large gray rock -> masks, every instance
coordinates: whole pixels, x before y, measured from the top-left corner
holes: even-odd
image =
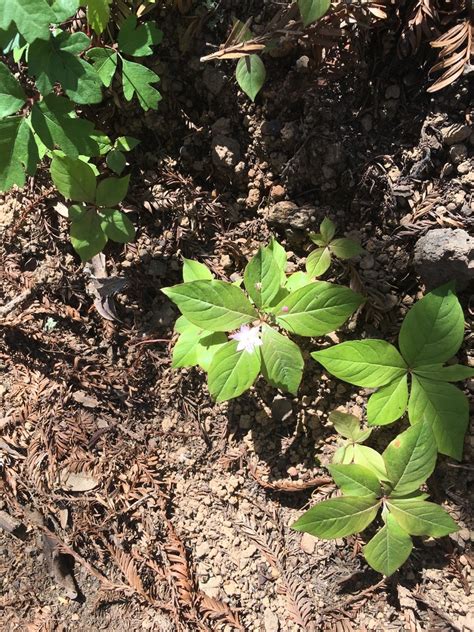
[[[289,226],[295,229],[304,230],[312,225],[316,219],[315,216],[317,212],[315,208],[311,206],[306,206],[298,207],[295,203],[288,201],[280,201],[269,207],[266,212],[266,219],[270,224],[274,224],[282,226]]]
[[[430,231],[418,240],[415,246],[414,259],[415,268],[428,289],[432,289],[452,280],[456,281],[456,287],[462,290],[474,277],[474,238],[462,229],[435,229]]]

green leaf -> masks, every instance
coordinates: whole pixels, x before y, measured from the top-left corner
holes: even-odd
[[[352,258],[361,255],[366,251],[358,243],[353,240],[346,238],[339,238],[332,241],[329,247],[331,252],[337,257],[344,260]]]
[[[67,156],[54,156],[50,168],[51,176],[54,184],[60,193],[65,197],[74,201],[87,202],[94,202],[95,198],[96,182],[96,177],[91,166],[80,159],[71,158]],[[97,220],[100,224],[98,217]]]
[[[69,18],[75,15],[79,7],[79,0],[52,0],[54,1],[49,0],[52,9],[56,17],[55,23],[59,24],[65,21]]]
[[[253,101],[263,85],[266,77],[266,70],[263,62],[259,56],[254,54],[239,58],[236,68],[236,79],[239,86],[248,97]]]
[[[31,43],[38,39],[48,39],[50,35],[49,25],[56,22],[56,15],[46,0],[8,0],[0,2],[0,29],[8,30],[11,23],[14,22],[18,30],[23,36],[27,42]]]
[[[285,288],[283,288],[287,290],[286,296],[290,293],[295,291],[303,287],[312,283],[312,279],[303,271],[299,271],[290,275],[286,281]],[[281,300],[286,297],[282,296]]]
[[[438,364],[426,365],[415,368],[413,372],[420,377],[438,381],[452,382],[461,381],[469,378],[474,377],[474,368],[458,364],[444,366],[440,363]]]
[[[105,87],[110,87],[115,73],[117,69],[118,61],[118,56],[116,52],[109,48],[104,48],[96,47],[87,51],[87,58],[91,60],[94,68],[98,75],[101,81]]]
[[[15,77],[11,73],[6,65],[0,62],[0,119],[15,113],[22,107],[26,100],[26,96],[21,86]]]
[[[335,410],[329,414],[329,419],[334,426],[336,430],[340,435],[349,439],[355,442],[363,442],[369,437],[372,432],[372,429],[361,429],[360,424],[360,420],[354,415]]]
[[[39,160],[38,149],[27,119],[21,116],[16,116],[0,120],[0,191],[5,191],[9,189],[14,185],[23,187],[26,180],[25,170],[32,176]]]
[[[271,311],[276,315],[276,320],[279,325],[290,332],[304,336],[319,336],[333,331],[343,324],[364,301],[363,297],[348,288],[324,282],[314,282],[291,293]]]
[[[324,501],[317,504],[301,516],[291,527],[296,530],[306,532],[323,539],[332,539],[344,537],[363,531],[376,517],[380,502],[375,495],[363,497],[355,497],[345,496]]]
[[[347,443],[339,447],[336,451],[333,456],[332,463],[337,464],[343,463],[345,464],[349,464],[353,462],[354,451],[353,448],[353,444]]]
[[[327,247],[323,248],[318,248],[311,252],[306,261],[306,271],[310,277],[318,277],[322,275],[329,269],[331,262],[331,254],[329,249]]]
[[[144,56],[148,56],[153,54],[152,46],[160,44],[163,38],[163,32],[157,28],[155,24],[151,22],[147,22],[137,27],[137,19],[135,15],[130,15],[123,23],[120,30],[117,41],[121,52],[130,55],[137,57]]]
[[[388,577],[401,567],[408,558],[413,548],[413,544],[409,535],[401,528],[393,517],[388,513],[386,524],[367,544],[363,549],[364,556],[371,567],[378,572]]]
[[[123,73],[122,78],[124,95],[126,100],[130,102],[135,93],[143,110],[156,109],[158,104],[162,97],[158,90],[150,85],[161,80],[158,75],[148,68],[140,64],[122,59]]]
[[[372,494],[381,495],[381,487],[377,476],[369,469],[361,465],[352,463],[354,464],[349,464],[331,465],[328,468],[337,486],[340,488],[344,495],[353,496],[367,496]]]
[[[268,250],[273,254],[274,259],[281,271],[280,280],[282,286],[285,285],[286,279],[287,258],[287,254],[283,246],[272,236],[270,242],[268,246]]]
[[[102,229],[101,220],[95,209],[88,207],[82,207],[78,205],[74,205],[69,208],[69,215],[72,219],[70,230],[70,236],[72,245],[83,261],[89,260],[94,256],[103,250],[108,240],[106,235]]]
[[[237,397],[252,386],[260,371],[261,363],[261,357],[259,348],[254,349],[252,353],[245,351],[237,351],[237,341],[232,340],[228,342],[219,349],[214,356],[209,368],[208,379],[208,384],[209,392],[216,402],[222,402]]]
[[[426,535],[434,537],[441,537],[458,530],[459,528],[455,521],[450,517],[448,513],[439,506],[433,503],[422,500],[402,499],[394,499],[390,498],[387,503],[387,507],[397,522],[405,531],[411,535]]]
[[[107,155],[106,159],[106,163],[109,168],[119,176],[122,172],[126,165],[126,159],[123,153],[118,150],[112,149]]]
[[[246,297],[242,290],[231,283],[215,280],[210,281],[198,280],[189,283],[185,283],[162,289],[165,294],[175,303],[186,318],[194,324],[207,330],[216,331],[230,331],[250,322],[259,316]]]
[[[183,279],[184,283],[199,280],[211,280],[214,278],[211,272],[207,267],[207,266],[199,262],[189,259],[183,258]]]
[[[330,243],[334,236],[336,231],[336,227],[334,223],[327,217],[325,217],[320,225],[320,232],[321,238],[324,242],[324,246]]]
[[[121,202],[125,197],[128,190],[130,175],[128,175],[121,178],[109,177],[102,180],[98,183],[96,194],[96,204],[99,206],[109,207],[114,206]]]
[[[86,0],[87,12],[87,19],[88,23],[97,34],[101,34],[105,30],[110,18],[110,4],[111,0]]]
[[[133,240],[135,236],[135,229],[132,223],[124,213],[116,209],[105,208],[101,208],[99,214],[101,218],[101,225],[102,229],[109,239],[119,243],[127,243]]]
[[[394,346],[382,340],[372,339],[371,340],[349,341],[312,353],[312,357],[325,367],[328,371],[340,379],[355,385],[373,388],[383,386],[401,377],[407,370],[404,360]]]
[[[354,444],[353,449],[353,462],[357,464],[362,465],[372,471],[380,480],[387,481],[388,479],[384,461],[381,455],[376,451],[370,447],[358,444]]]
[[[399,335],[399,345],[401,352],[407,363],[412,368],[419,366],[445,362],[457,352],[462,342],[464,333],[464,318],[461,306],[454,292],[451,284],[446,284],[429,293],[414,305],[407,314],[401,327]]]
[[[52,149],[59,148],[66,154],[74,158],[80,155],[95,156],[100,155],[100,147],[92,135],[95,131],[93,123],[83,118],[77,118],[74,111],[74,105],[66,98],[48,94],[42,101],[35,104],[32,109],[31,120],[33,129],[47,148]]]
[[[297,0],[298,7],[305,27],[321,18],[328,10],[330,6],[330,0]]]
[[[423,421],[430,423],[435,437],[439,452],[452,457],[458,460],[462,459],[464,436],[469,422],[469,403],[464,393],[452,384],[429,380],[412,374],[412,385],[408,408],[409,418],[411,425]]]
[[[272,299],[277,293],[280,287],[280,269],[273,256],[272,251],[265,247],[260,247],[257,254],[253,257],[247,265],[244,272],[244,280],[245,288],[257,307],[266,307]]]
[[[115,147],[121,151],[128,152],[134,149],[140,142],[139,140],[131,136],[121,136],[116,139]]]
[[[186,330],[182,332],[178,340],[173,349],[172,364],[172,368],[187,367],[191,367],[200,364],[207,371],[214,353],[221,346],[227,342],[227,338],[225,334],[221,332],[210,333],[195,326],[189,323]]]
[[[369,425],[387,425],[400,418],[406,411],[408,400],[408,388],[407,373],[396,379],[392,382],[382,387],[376,392],[370,396],[367,406],[367,417]]]
[[[326,240],[322,237],[321,233],[317,233],[311,232],[308,235],[312,242],[321,247],[326,247],[327,245]]]
[[[55,38],[52,34],[48,41],[36,40],[30,45],[28,60],[28,73],[36,78],[36,84],[40,92],[44,95],[52,92],[56,83],[59,83],[69,98],[77,104],[90,104],[102,102],[101,82],[96,70],[77,55],[89,47],[91,41],[82,31],[71,34],[67,32],[60,32]]]
[[[392,494],[403,496],[417,490],[430,476],[435,468],[437,456],[437,449],[435,439],[429,423],[425,422],[420,422],[400,434],[388,445],[383,454],[385,464],[388,477],[392,486]]]
[[[262,360],[262,372],[266,380],[273,386],[296,395],[299,386],[302,378],[304,362],[301,352],[298,346],[288,338],[269,326],[264,324],[262,328],[262,344],[261,348]]]

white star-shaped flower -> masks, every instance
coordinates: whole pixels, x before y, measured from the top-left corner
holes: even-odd
[[[230,338],[238,341],[237,351],[245,351],[252,353],[255,348],[262,345],[262,341],[260,337],[260,327],[250,327],[247,325],[242,325],[239,331],[235,333],[230,335]]]

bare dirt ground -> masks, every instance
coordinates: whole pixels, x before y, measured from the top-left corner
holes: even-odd
[[[108,248],[102,262],[116,296],[100,300],[90,270],[80,264],[67,239],[67,223],[54,209],[57,200],[41,174],[29,187],[0,199],[2,317],[0,332],[0,518],[14,521],[13,535],[0,530],[0,623],[4,631],[238,630],[257,631],[473,630],[472,569],[472,433],[467,439],[462,463],[442,458],[429,490],[462,526],[459,532],[441,540],[417,539],[413,555],[398,574],[386,581],[368,568],[360,554],[361,537],[326,542],[290,531],[289,526],[309,505],[335,492],[325,468],[338,444],[327,414],[338,406],[363,418],[368,393],[329,378],[310,362],[298,398],[287,398],[261,382],[246,396],[224,405],[213,405],[199,370],[171,370],[170,356],[176,312],[159,289],[179,281],[182,256],[198,258],[224,279],[242,271],[247,259],[272,232],[287,246],[293,270],[301,269],[310,244],[307,235],[327,214],[336,222],[340,233],[359,237],[368,253],[352,265],[335,264],[327,279],[350,285],[368,296],[367,307],[337,335],[340,340],[365,335],[393,340],[405,312],[424,290],[411,262],[415,240],[434,227],[472,229],[473,135],[452,143],[453,135],[471,121],[467,78],[445,92],[428,97],[421,86],[418,60],[399,61],[390,50],[384,59],[377,38],[359,47],[334,49],[318,69],[299,44],[282,57],[268,59],[268,81],[255,106],[239,93],[232,78],[232,65],[200,65],[207,43],[219,44],[230,22],[196,13],[194,38],[181,42],[193,16],[169,17],[165,27],[168,45],[157,59],[164,97],[159,112],[118,111],[112,99],[104,105],[101,124],[115,134],[124,132],[144,139],[132,157],[133,188],[126,202],[138,230],[136,243]],[[462,359],[472,363],[472,303],[467,289],[459,295],[468,321]],[[389,427],[377,431],[375,440],[383,446],[394,431]],[[328,342],[327,338],[306,342],[306,352]],[[288,219],[287,202],[302,208]]]

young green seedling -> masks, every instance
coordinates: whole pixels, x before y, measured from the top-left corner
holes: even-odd
[[[261,248],[246,266],[243,279],[246,292],[235,284],[214,279],[210,271],[198,262],[185,260],[183,272],[184,283],[161,290],[180,308],[182,315],[177,321],[176,328],[180,335],[173,352],[173,367],[201,366],[208,374],[209,392],[218,403],[238,396],[253,385],[260,372],[271,385],[296,395],[301,380],[304,362],[299,346],[288,337],[288,333],[303,336],[320,336],[334,330],[343,324],[363,302],[363,297],[345,287],[323,282],[312,282],[302,271],[286,277],[287,259],[286,250],[273,238],[269,245]]]
[[[410,423],[415,424],[424,420],[430,423],[440,452],[458,459],[462,458],[464,436],[468,422],[468,400],[462,391],[450,383],[463,380],[474,375],[474,369],[460,364],[444,365],[458,350],[462,343],[464,331],[464,319],[462,309],[451,284],[447,284],[426,295],[409,310],[401,327],[398,340],[400,351],[386,341],[375,339],[346,342],[312,353],[313,357],[335,376],[354,385],[378,389],[369,399],[367,407],[368,425],[384,425],[399,419],[407,409]],[[410,394],[408,382],[409,376],[411,381]]]
[[[291,527],[296,530],[306,532],[323,539],[336,539],[364,531],[376,518],[380,511],[383,525],[366,545],[363,550],[365,558],[371,567],[386,576],[393,574],[408,559],[413,547],[411,536],[422,536],[441,537],[458,530],[458,526],[445,510],[439,506],[426,500],[428,495],[419,491],[420,486],[426,481],[433,471],[436,463],[437,447],[430,424],[423,420],[397,436],[388,446],[381,456],[385,472],[384,476],[377,475],[370,462],[334,464],[328,467],[342,495],[319,503],[302,515]]]
[[[355,257],[364,253],[364,249],[354,240],[347,238],[338,238],[334,239],[336,228],[334,223],[327,217],[321,223],[319,233],[310,233],[310,238],[318,247],[309,254],[306,263],[306,269],[307,273],[311,278],[321,276],[327,271],[330,266],[332,256],[345,260]]]

